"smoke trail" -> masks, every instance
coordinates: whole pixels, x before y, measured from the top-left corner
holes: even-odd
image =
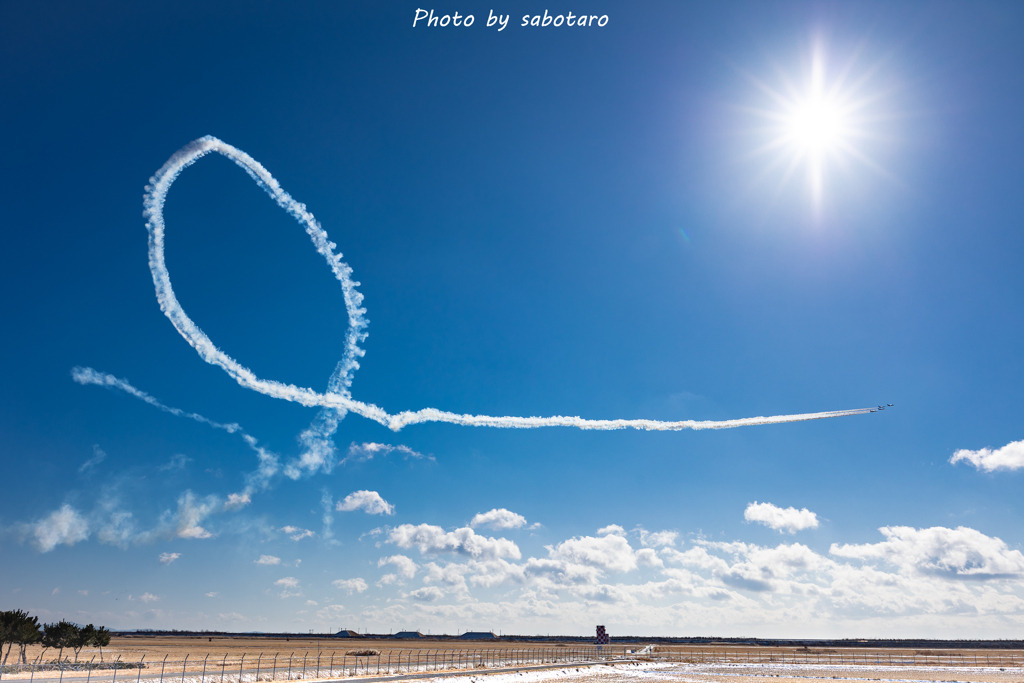
[[[209,419],[202,415],[165,405],[154,397],[130,384],[127,380],[118,378],[110,374],[100,372],[88,367],[76,367],[71,370],[72,380],[83,385],[95,385],[123,391],[163,411],[179,417],[184,417],[233,434],[238,433],[250,448],[256,451],[259,461],[258,469],[246,475],[246,484],[241,492],[229,494],[225,507],[230,509],[243,507],[251,501],[251,495],[257,491],[265,489],[279,469],[277,456],[261,446],[256,438],[246,433],[238,423],[223,424]]]
[[[96,385],[108,388],[121,390],[163,411],[176,416],[188,418],[232,434],[243,431],[241,426],[236,423],[224,424],[213,421],[201,415],[165,405],[152,396],[130,384],[127,380],[120,379],[108,373],[103,373],[87,367],[76,367],[71,370],[72,379],[76,382],[83,385]]]
[[[210,135],[189,143],[175,154],[152,176],[143,200],[149,238],[149,262],[160,307],[178,331],[206,362],[220,367],[242,386],[273,397],[324,409],[301,439],[309,448],[306,462],[300,461],[288,476],[297,476],[301,469],[314,469],[331,463],[334,448],[330,440],[339,420],[349,411],[375,421],[395,431],[409,425],[427,422],[443,422],[461,425],[512,428],[533,428],[549,426],[568,426],[582,429],[609,430],[628,428],[659,431],[717,429],[813,420],[868,413],[870,408],[717,421],[594,420],[563,416],[541,417],[499,417],[459,414],[429,408],[390,415],[378,406],[353,399],[350,391],[353,372],[359,367],[358,360],[365,352],[358,346],[366,337],[367,321],[357,283],[351,279],[352,270],[334,250],[336,246],[306,207],[291,197],[262,165],[242,151]],[[170,187],[181,172],[212,151],[233,160],[280,206],[302,225],[340,283],[350,323],[343,356],[330,380],[327,391],[321,394],[312,389],[260,378],[217,347],[187,315],[174,294],[164,256],[165,227],[163,209]]]

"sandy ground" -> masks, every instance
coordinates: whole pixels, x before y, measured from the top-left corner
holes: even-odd
[[[972,667],[923,667],[815,666],[770,664],[760,665],[690,665],[641,663],[590,667],[567,667],[553,670],[463,677],[440,677],[429,679],[437,683],[557,683],[807,683],[811,681],[878,681],[896,683],[1024,683],[1024,668]]]

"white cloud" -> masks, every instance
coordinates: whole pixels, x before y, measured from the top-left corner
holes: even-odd
[[[138,601],[145,603],[150,603],[155,602],[160,600],[160,597],[157,596],[147,592],[138,597]]]
[[[126,548],[131,540],[135,537],[135,527],[132,513],[126,511],[116,510],[110,513],[109,520],[98,529],[97,536],[100,542]]]
[[[33,543],[40,552],[48,552],[53,550],[58,544],[73,545],[78,542],[86,540],[90,533],[88,521],[77,511],[68,504],[65,504],[38,522],[23,526],[24,531],[33,537]]]
[[[749,522],[755,522],[779,531],[780,533],[787,532],[792,534],[800,530],[817,528],[819,524],[816,514],[805,508],[798,510],[792,507],[783,509],[770,503],[759,503],[755,502],[748,505],[744,513],[744,518]]]
[[[342,618],[345,609],[343,605],[337,604],[329,604],[317,611],[316,616],[321,621],[332,621]]]
[[[598,529],[597,533],[599,536],[614,535],[625,537],[626,533],[625,529],[619,525],[612,524],[605,527]]]
[[[157,468],[160,471],[175,471],[182,470],[186,467],[187,463],[193,460],[182,454],[176,454],[166,463]]]
[[[308,606],[318,606],[317,602],[313,600],[307,600],[305,604]]]
[[[341,579],[333,581],[332,584],[335,588],[346,591],[350,595],[354,592],[361,593],[367,590],[368,586],[366,582],[361,578],[354,578],[352,579]]]
[[[60,587],[56,587],[51,591],[51,595],[55,595],[59,594],[60,591]]]
[[[381,497],[379,493],[375,491],[361,490],[350,494],[337,504],[336,509],[339,511],[351,511],[362,510],[369,514],[384,514],[391,515],[395,513],[395,507]]]
[[[381,587],[392,584],[402,583],[406,580],[413,578],[418,569],[418,565],[411,559],[403,555],[396,555],[392,556],[379,558],[378,567],[382,567],[390,564],[396,567],[398,573],[389,573],[382,576],[377,585]]]
[[[218,596],[220,592],[211,591],[213,592],[208,592],[204,594],[206,598],[207,597],[212,598]]]
[[[504,508],[499,509],[493,509],[488,512],[476,514],[471,521],[469,526],[473,528],[477,528],[481,526],[485,526],[497,531],[508,529],[520,528],[526,525],[527,521],[525,517],[517,513],[512,512]]]
[[[299,585],[299,581],[294,577],[284,577],[274,582],[274,585],[283,587],[288,588],[294,588]]]
[[[233,493],[229,494],[223,508],[227,510],[235,510],[243,508],[251,503],[251,495],[245,491],[241,493]]]
[[[181,553],[168,553],[166,552],[159,555],[159,562],[164,565],[168,565],[181,557]]]
[[[79,473],[83,473],[99,464],[105,460],[107,455],[97,444],[93,446],[93,456],[85,461],[78,469]]]
[[[316,533],[311,530],[301,528],[289,525],[280,528],[279,530],[289,536],[294,541],[298,541],[315,535]]]
[[[610,532],[608,526],[598,532],[607,534],[599,537],[591,537],[587,536],[569,539],[560,543],[553,547],[548,547],[551,558],[570,562],[595,566],[615,572],[627,572],[637,567],[637,561],[632,549],[624,536],[624,530],[616,525],[611,525],[616,528]]]
[[[976,530],[965,527],[953,529],[942,527],[919,529],[908,527],[883,527],[878,530],[886,537],[886,541],[874,544],[831,546],[830,555],[863,560],[884,560],[906,574],[914,573],[953,579],[1024,578],[1024,555],[1018,550],[1010,550],[1005,542],[998,538],[988,536]]]
[[[179,497],[174,534],[180,538],[197,539],[211,538],[214,534],[199,525],[215,511],[220,507],[218,497],[211,495],[199,500],[191,491],[187,491]]]
[[[409,592],[406,596],[419,601],[435,601],[443,597],[444,593],[440,589],[435,586],[426,586],[419,589]]]
[[[679,532],[665,530],[658,532],[650,532],[642,528],[635,530],[639,533],[641,545],[646,548],[656,548],[664,546],[674,546],[679,536]]]
[[[78,590],[79,595],[88,596],[89,592],[88,588],[84,590]]]
[[[963,449],[956,451],[949,461],[952,465],[965,460],[979,470],[989,472],[1004,470],[1008,471],[1024,469],[1024,440],[1012,442],[996,450],[985,448],[975,451]]]
[[[275,556],[269,555],[261,555],[254,563],[262,565],[277,565],[281,564],[281,558]]]
[[[375,443],[371,442],[359,444],[353,442],[349,447],[347,455],[340,463],[345,464],[349,462],[361,462],[371,460],[377,456],[385,457],[393,452],[398,452],[403,454],[405,458],[424,459],[434,460],[433,456],[426,456],[406,446],[402,445],[395,446],[388,444]]]
[[[651,567],[663,567],[664,563],[653,548],[644,548],[636,551],[636,560],[639,565]]]
[[[494,559],[503,558],[520,559],[521,554],[517,545],[508,539],[487,537],[476,534],[472,528],[464,527],[446,533],[441,527],[424,524],[418,525],[404,524],[391,530],[386,541],[402,548],[416,547],[424,555],[432,554],[451,553],[470,556],[477,559]]]

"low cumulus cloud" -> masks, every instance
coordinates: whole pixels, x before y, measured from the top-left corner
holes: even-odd
[[[281,558],[275,556],[269,555],[261,555],[254,563],[262,565],[281,565]]]
[[[607,532],[599,537],[586,536],[573,538],[548,547],[550,557],[557,560],[563,560],[573,563],[596,566],[614,572],[627,572],[637,567],[637,558],[624,535],[618,533],[623,527],[618,527],[610,532],[608,526],[598,532]]]
[[[164,552],[159,555],[159,562],[164,565],[168,565],[172,563],[181,557],[181,553],[172,553]]]
[[[294,541],[298,541],[315,535],[315,533],[311,530],[289,525],[281,528],[278,530],[286,534]]]
[[[979,450],[957,450],[949,460],[952,465],[961,462],[967,462],[978,470],[987,472],[1004,471],[1010,471],[1024,469],[1024,440],[1010,443],[998,449],[983,448]]]
[[[744,515],[745,521],[758,523],[783,533],[795,534],[799,530],[818,528],[819,524],[816,514],[805,508],[799,510],[793,507],[783,509],[770,503],[759,503],[755,501],[747,506]]]
[[[765,546],[739,541],[683,540],[679,532],[646,532],[640,527],[626,534],[620,525],[607,525],[594,535],[575,537],[546,546],[546,556],[522,558],[509,550],[510,539],[481,537],[468,528],[449,530],[422,523],[385,530],[384,542],[418,550],[430,559],[419,565],[404,554],[380,558],[377,565],[385,572],[376,583],[391,596],[365,613],[406,621],[420,615],[439,619],[480,620],[499,617],[528,624],[540,618],[616,619],[626,625],[700,623],[710,619],[739,629],[786,620],[854,628],[866,619],[883,619],[902,628],[921,626],[973,627],[1024,618],[1024,555],[999,538],[965,527],[881,527],[878,543],[835,544],[824,554],[794,541]],[[501,599],[491,602],[474,591],[500,589]]]
[[[441,599],[445,594],[436,586],[426,586],[410,592],[406,594],[406,597],[419,601],[432,602]]]
[[[350,462],[362,462],[371,460],[375,457],[385,457],[394,452],[400,453],[406,458],[434,460],[433,456],[427,456],[404,445],[396,445],[368,442],[357,444],[353,442],[350,446],[346,455],[341,461],[343,465]]]
[[[49,552],[61,544],[69,546],[87,539],[90,533],[89,521],[69,504],[65,504],[42,519],[30,524],[22,525],[22,533],[30,538],[34,546],[41,552]]]
[[[414,525],[404,524],[389,531],[387,542],[402,548],[417,548],[422,555],[433,555],[450,553],[468,556],[478,559],[498,559],[503,558],[520,559],[521,553],[517,545],[510,540],[502,538],[492,538],[476,534],[472,528],[465,527],[449,532],[440,527],[427,524]]]
[[[395,566],[396,571],[382,576],[376,585],[381,586],[400,583],[404,583],[404,580],[412,579],[417,572],[418,566],[413,560],[403,555],[395,555],[388,557],[383,557],[378,560],[378,567],[383,567],[389,565]]]
[[[469,526],[473,528],[478,528],[484,526],[496,531],[511,529],[520,528],[526,525],[527,521],[525,517],[517,513],[508,510],[504,508],[493,509],[488,512],[476,514],[471,521]]]
[[[174,518],[175,522],[174,532],[177,537],[189,539],[202,539],[211,538],[214,534],[203,527],[201,525],[208,517],[220,508],[220,501],[216,496],[212,495],[201,498],[197,497],[191,491],[187,491],[179,497],[177,513]]]
[[[988,536],[976,530],[962,526],[955,529],[936,527],[924,529],[895,526],[878,529],[887,539],[882,543],[857,545],[831,545],[831,555],[868,561],[881,560],[895,567],[902,573],[911,573],[961,580],[1002,579],[1019,579],[1024,576],[1024,555],[1018,550],[1011,550],[1002,539]]]
[[[288,588],[294,588],[299,586],[299,581],[294,577],[284,577],[274,582],[274,585],[283,587]]]
[[[379,493],[375,491],[362,490],[351,493],[342,500],[337,503],[336,510],[349,512],[352,511],[362,510],[368,514],[375,515],[393,515],[395,511],[395,507],[382,498]]]
[[[337,589],[346,591],[350,595],[354,593],[362,593],[368,589],[368,584],[361,578],[354,578],[350,579],[339,579],[332,582],[332,585]]]
[[[635,531],[639,535],[641,545],[645,548],[674,547],[679,536],[679,532],[666,530],[655,532],[651,532],[639,527]]]

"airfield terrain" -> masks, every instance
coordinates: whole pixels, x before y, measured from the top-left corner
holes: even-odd
[[[616,643],[599,651],[591,644],[578,642],[493,640],[467,641],[451,638],[388,639],[367,637],[291,636],[165,635],[118,634],[101,653],[93,647],[78,653],[78,666],[60,671],[44,667],[5,672],[3,678],[28,679],[36,683],[142,683],[253,683],[290,680],[321,681],[358,677],[366,681],[394,679],[397,674],[446,683],[537,683],[560,680],[569,683],[802,683],[813,681],[880,681],[900,683],[1024,683],[1024,650],[993,647],[920,648],[900,647],[820,647],[797,645],[754,646],[733,643],[675,644]],[[28,650],[29,661],[39,661],[40,648],[36,645]],[[56,657],[51,649],[41,658],[45,664]],[[114,673],[109,663],[116,661],[123,665]]]

